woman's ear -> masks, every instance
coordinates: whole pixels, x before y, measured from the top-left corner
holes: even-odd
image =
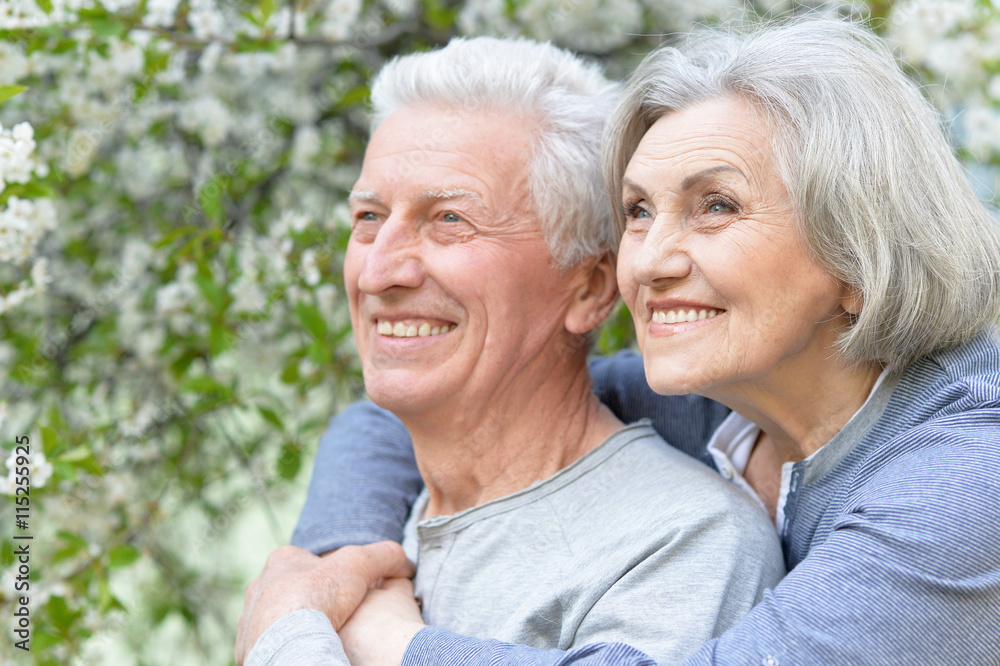
[[[844,294],[841,300],[841,307],[848,313],[853,316],[859,315],[862,310],[864,302],[863,295],[859,287],[848,285],[844,285]]]
[[[567,311],[565,323],[567,331],[573,334],[586,334],[601,324],[606,318],[617,301],[618,293],[616,275],[615,258],[609,251],[600,256],[586,260],[574,270],[580,271],[580,278],[571,303]]]

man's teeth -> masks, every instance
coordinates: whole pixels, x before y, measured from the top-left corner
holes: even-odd
[[[719,312],[711,308],[710,310],[703,309],[699,310],[691,309],[678,311],[672,310],[667,311],[659,310],[654,310],[652,314],[652,323],[659,324],[668,324],[692,322],[715,317]]]
[[[406,321],[399,321],[394,324],[385,320],[377,320],[377,334],[385,336],[402,338],[405,337],[423,337],[434,336],[445,333],[455,329],[458,325],[454,324],[437,325],[432,326],[427,322],[423,322],[419,323]]]

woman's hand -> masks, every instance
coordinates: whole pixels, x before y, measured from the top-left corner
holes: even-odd
[[[415,634],[425,626],[421,617],[420,610],[414,598],[412,582],[404,577],[384,580],[380,587],[370,589],[359,607],[338,632],[352,666],[398,666],[409,643]]]
[[[243,613],[239,621],[236,645],[236,662],[241,665],[262,633],[283,615],[302,609],[314,609],[326,613],[335,629],[339,629],[364,598],[369,587],[388,577],[412,575],[413,570],[399,544],[391,542],[380,542],[372,545],[344,547],[321,558],[299,548],[287,546],[278,549],[270,555],[262,572],[247,589]]]

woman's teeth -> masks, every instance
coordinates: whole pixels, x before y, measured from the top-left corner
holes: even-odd
[[[408,337],[423,337],[434,336],[445,333],[455,329],[458,325],[454,324],[432,325],[427,322],[423,322],[399,321],[394,323],[384,320],[377,320],[377,334],[384,336],[401,338]]]
[[[718,311],[713,309],[709,310],[703,309],[699,310],[691,309],[689,310],[671,310],[667,311],[659,310],[654,310],[652,314],[652,323],[657,324],[668,324],[692,322],[712,318],[718,315]]]

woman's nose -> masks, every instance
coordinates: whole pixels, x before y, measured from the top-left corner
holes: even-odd
[[[681,230],[667,228],[661,220],[657,220],[650,229],[635,256],[632,268],[633,278],[641,284],[653,287],[664,286],[674,280],[686,277],[691,273],[692,261],[684,247],[685,233]]]

